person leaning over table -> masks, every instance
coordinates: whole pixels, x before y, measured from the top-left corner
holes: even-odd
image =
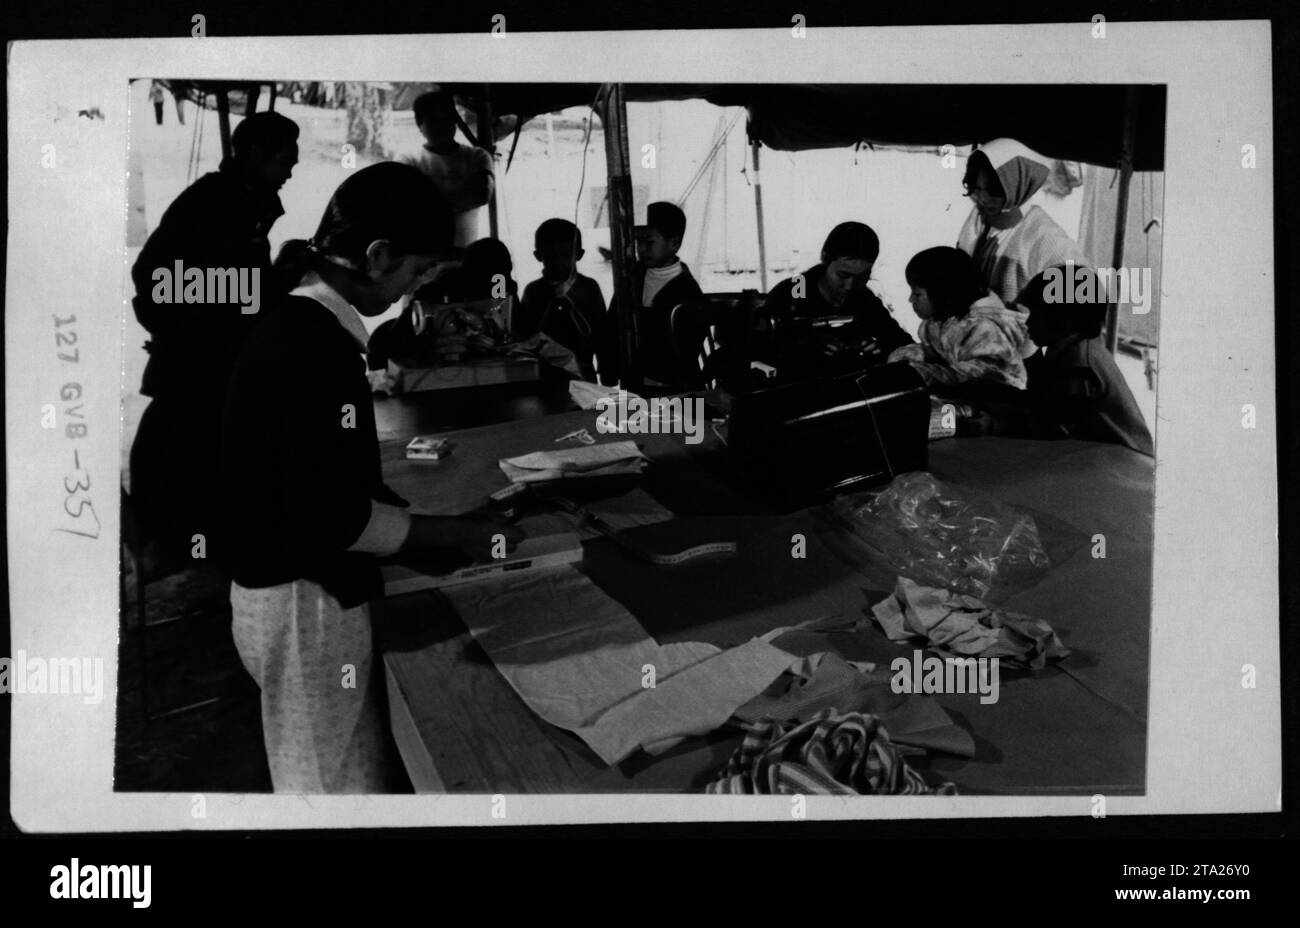
[[[792,368],[814,372],[822,367],[828,346],[838,342],[874,343],[881,356],[913,341],[882,301],[867,287],[879,252],[879,240],[874,230],[861,222],[843,222],[832,229],[822,246],[819,263],[805,271],[776,285],[769,295],[765,312],[777,330],[758,341],[757,354],[761,360],[788,371]],[[814,336],[797,329],[797,341],[786,341],[781,334],[781,329],[790,325],[846,316],[853,318],[850,325]]]
[[[360,316],[376,316],[421,282],[452,242],[452,214],[415,167],[383,162],[354,173],[337,188],[305,253],[306,274],[250,334],[237,360],[227,397],[221,447],[234,579],[231,588],[234,639],[243,663],[261,690],[264,735],[273,784],[276,792],[347,793],[387,791],[400,787],[400,772],[384,720],[382,668],[375,660],[371,634],[371,602],[383,595],[378,556],[452,548],[478,560],[489,556],[495,534],[515,543],[521,534],[506,522],[480,516],[436,517],[408,514],[402,501],[383,484],[371,395],[363,359],[365,332]],[[356,675],[344,683],[345,667]]]

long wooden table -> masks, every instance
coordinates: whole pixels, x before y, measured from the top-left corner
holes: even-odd
[[[1152,544],[1153,462],[1120,446],[980,438],[944,440],[930,445],[930,472],[1036,513],[1055,566],[1048,576],[1002,605],[1048,619],[1072,653],[1066,662],[1031,675],[1002,674],[999,702],[985,706],[976,694],[937,697],[954,720],[972,733],[977,749],[973,759],[932,755],[916,765],[929,776],[955,781],[964,794],[1140,794],[1144,791]],[[629,610],[659,642],[694,640],[730,647],[772,629],[820,616],[860,617],[871,598],[892,588],[894,575],[856,549],[815,510],[785,514],[767,511],[730,488],[722,442],[707,429],[704,443],[690,448],[680,436],[636,436],[653,463],[641,486],[676,515],[677,527],[741,540],[738,557],[664,568],[633,560],[605,538],[585,542],[582,572]],[[575,736],[542,721],[516,695],[441,596],[425,591],[388,599],[380,627],[393,728],[414,786],[424,792],[696,792],[712,779],[741,741],[734,729],[690,740],[657,759],[641,753],[608,768]],[[596,434],[593,412],[568,412],[449,433],[458,446],[452,456],[436,464],[404,461],[401,437],[382,447],[386,481],[422,512],[447,514],[469,510],[507,482],[497,465],[499,458],[558,446],[555,439],[584,425],[601,442],[627,437]],[[869,623],[862,630],[785,635],[779,646],[798,654],[828,650],[884,665],[914,648],[895,644]],[[566,527],[563,516],[542,516],[524,527],[539,533]],[[811,540],[808,559],[790,558],[791,536],[798,531]],[[1106,536],[1106,558],[1093,557],[1097,534]]]

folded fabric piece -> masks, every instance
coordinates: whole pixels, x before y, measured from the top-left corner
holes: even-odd
[[[545,721],[577,733],[607,765],[617,763],[641,746],[708,731],[724,723],[738,706],[763,690],[797,658],[760,641],[726,651],[701,641],[658,645],[628,611],[575,569],[562,567],[471,583],[442,591],[497,668],[527,705]],[[652,667],[655,687],[646,686]],[[700,670],[676,680],[697,666]]]
[[[508,479],[516,483],[536,482],[572,478],[642,473],[647,460],[634,441],[621,441],[550,451],[542,451],[500,460],[499,466]]]
[[[587,410],[596,409],[600,400],[606,397],[617,398],[620,390],[616,387],[607,387],[597,384],[578,380],[574,380],[569,383],[569,393],[570,397],[580,409]],[[627,393],[628,401],[641,399],[637,394]]]
[[[976,597],[921,585],[900,575],[893,594],[871,608],[873,616],[890,640],[901,641],[914,637],[925,638],[938,651],[956,656],[997,657],[1010,668],[1042,669],[1048,659],[1062,659],[1070,653],[1047,622],[1027,615],[994,609]]]
[[[821,652],[802,659],[763,692],[737,709],[734,718],[751,725],[764,718],[785,722],[812,718],[828,708],[838,713],[859,712],[877,715],[888,729],[895,743],[930,750],[937,750],[963,757],[974,757],[974,743],[970,734],[958,726],[938,703],[925,696],[895,694],[889,684],[892,673],[887,670],[863,670],[861,665],[846,660],[835,652]]]
[[[827,708],[806,722],[782,722],[767,718],[755,723],[716,780],[706,786],[706,792],[716,794],[785,794],[818,795],[927,794],[956,795],[955,785],[946,782],[936,787],[929,786],[919,773],[908,765],[880,720],[874,715],[859,713],[839,714]]]

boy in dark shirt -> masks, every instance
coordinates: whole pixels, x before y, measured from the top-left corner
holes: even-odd
[[[1154,457],[1153,440],[1134,397],[1100,335],[1106,311],[1105,297],[1089,302],[1063,302],[1055,298],[1051,281],[1053,274],[1059,274],[1067,286],[1074,287],[1064,268],[1050,268],[1028,284],[1020,297],[1020,307],[1029,310],[1028,330],[1034,343],[1046,347],[1026,360],[1028,407],[1021,409],[994,408],[990,428],[996,433],[1048,438],[1071,438],[1124,445],[1142,454]],[[1076,267],[1073,275],[1096,274],[1091,268]],[[1092,293],[1104,293],[1104,289],[1093,285]]]
[[[528,284],[512,321],[512,339],[523,340],[542,332],[573,352],[585,379],[592,382],[596,380],[595,357],[605,337],[606,305],[598,282],[577,272],[577,263],[584,255],[580,230],[572,223],[564,219],[552,218],[541,223],[535,233],[535,257],[543,266],[542,277]]]
[[[647,206],[647,224],[636,229],[638,260],[634,274],[634,293],[637,300],[637,349],[643,375],[649,383],[673,388],[684,386],[683,373],[674,343],[670,324],[672,311],[677,306],[702,296],[702,290],[684,262],[678,258],[686,227],[686,216],[676,205],[660,201]],[[611,312],[612,317],[606,351],[601,358],[601,381],[608,385],[616,384],[619,374],[620,321],[616,306]]]

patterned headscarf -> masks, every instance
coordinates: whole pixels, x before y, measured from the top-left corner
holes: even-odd
[[[1042,187],[1050,174],[1050,160],[1015,140],[1006,138],[999,138],[987,142],[971,155],[972,159],[981,156],[986,159],[998,177],[1006,197],[1005,210],[1018,209]]]

